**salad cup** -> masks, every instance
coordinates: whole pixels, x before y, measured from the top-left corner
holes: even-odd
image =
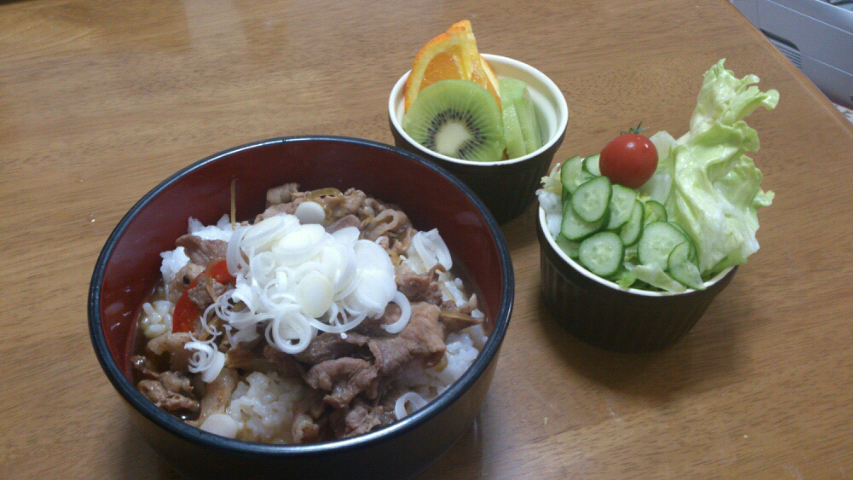
[[[539,186],[564,138],[568,120],[568,107],[564,96],[556,84],[540,71],[522,62],[498,55],[482,54],[499,77],[510,77],[524,81],[527,85],[539,119],[544,141],[543,146],[530,154],[517,158],[493,162],[480,162],[457,159],[434,152],[415,142],[402,128],[402,119],[405,112],[404,92],[409,73],[404,74],[393,87],[389,99],[388,108],[390,128],[397,146],[421,156],[448,170],[471,188],[483,201],[500,224],[515,218],[525,211],[535,198],[535,192]]]
[[[659,158],[651,178],[643,179],[633,193],[646,197],[643,203],[653,209],[631,209],[623,203],[629,196],[601,186],[611,183],[576,175],[579,170],[595,178],[597,172],[618,184],[639,179],[630,177],[641,158],[633,151],[624,157],[613,154],[608,143],[599,157],[586,157],[581,165],[575,156],[565,171],[566,162],[544,179],[537,228],[541,251],[542,290],[548,307],[560,323],[578,337],[594,345],[613,350],[638,352],[661,349],[674,343],[693,327],[717,295],[728,285],[740,265],[757,250],[758,210],[771,205],[775,193],[761,189],[762,173],[745,153],[759,151],[758,133],[743,120],[757,108],[775,109],[780,94],[775,90],[762,91],[751,85],[760,81],[754,74],[738,78],[719,61],[705,73],[688,131],[677,139],[663,130],[649,137]],[[560,216],[559,232],[567,238],[566,249],[575,249],[585,268],[560,249],[552,235],[557,235],[555,211],[565,212],[564,189],[572,193],[566,197],[576,215]],[[627,288],[633,279],[660,287],[664,292]],[[605,215],[613,211],[618,213],[603,226],[590,220],[597,214]],[[613,220],[621,238],[638,246],[629,253],[609,224]],[[629,267],[629,275],[619,275],[626,259],[639,268]],[[601,278],[617,275],[626,288]],[[623,218],[627,210],[643,214],[632,220]],[[599,229],[610,233],[593,240],[592,234]],[[586,239],[577,245],[568,239]],[[602,162],[596,169],[595,158]],[[579,194],[582,203],[574,202]]]
[[[677,342],[694,326],[715,298],[730,282],[738,268],[730,266],[705,283],[705,290],[690,289],[680,293],[656,292],[632,288],[625,289],[590,272],[567,255],[557,244],[546,226],[545,211],[540,206],[537,219],[537,235],[540,243],[541,287],[546,306],[559,324],[582,341],[604,349],[623,352],[647,352],[663,349]]]

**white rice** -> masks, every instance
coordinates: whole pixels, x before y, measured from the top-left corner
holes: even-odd
[[[429,401],[435,398],[447,389],[467,371],[479,353],[487,338],[481,325],[477,325],[456,333],[449,334],[446,340],[446,350],[445,355],[447,362],[441,372],[434,368],[424,369],[419,362],[412,362],[400,372],[396,380],[398,386],[418,393],[424,400]]]
[[[197,219],[190,217],[188,220],[188,233],[199,237],[206,240],[213,240],[215,239],[227,242],[231,239],[232,229],[229,215],[226,214],[221,217],[215,225],[205,226]],[[180,269],[184,267],[189,261],[189,257],[186,255],[183,247],[177,247],[176,249],[160,253],[163,260],[161,264],[161,272],[165,284],[169,285],[175,277]]]
[[[264,373],[254,372],[238,383],[226,412],[237,424],[236,438],[240,440],[271,443],[292,443],[291,425],[293,420],[293,404],[305,396],[308,388],[302,384],[301,379],[280,376],[275,372]]]
[[[166,300],[154,300],[156,301],[143,303],[143,311],[139,323],[143,333],[149,340],[172,330],[172,317],[174,308],[174,304]]]

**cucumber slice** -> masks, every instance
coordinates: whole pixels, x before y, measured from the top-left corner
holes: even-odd
[[[603,278],[611,277],[617,273],[622,265],[624,257],[624,246],[620,238],[616,233],[608,231],[604,231],[595,234],[585,240],[580,244],[578,261],[591,272]]]
[[[663,222],[667,221],[667,215],[665,207],[660,203],[656,201],[652,200],[647,200],[645,206],[646,213],[645,222],[647,224],[659,221]]]
[[[588,222],[596,222],[602,219],[608,211],[610,201],[612,193],[612,187],[608,178],[603,176],[598,176],[578,186],[573,195],[571,201],[572,207],[577,214],[584,220]]]
[[[662,269],[666,269],[668,260],[671,253],[676,246],[689,240],[677,229],[667,222],[652,222],[645,226],[638,245],[638,256],[641,263],[647,265],[654,265],[658,266]]]
[[[585,158],[583,162],[583,166],[584,170],[596,176],[601,176],[599,165],[600,154],[595,154]]]
[[[584,170],[582,170],[575,179],[575,183],[571,192],[573,194],[579,186],[597,177],[594,176],[594,175]]]
[[[619,228],[628,222],[630,216],[636,200],[637,194],[635,190],[618,184],[612,184],[612,193],[609,206],[610,212],[609,222],[607,228],[611,230]]]
[[[668,221],[671,225],[675,227],[684,235],[687,240],[689,244],[689,251],[688,258],[691,262],[698,263],[698,252],[692,237],[682,225],[676,222],[672,221]]]
[[[576,259],[578,258],[579,244],[568,239],[561,233],[555,238],[555,243],[571,258]]]
[[[668,258],[667,267],[671,276],[676,280],[689,288],[700,290],[705,289],[698,266],[692,261],[689,258],[691,246],[689,241],[685,241],[674,248]]]
[[[589,222],[580,217],[571,206],[571,200],[563,201],[563,211],[561,229],[561,235],[571,241],[578,242],[603,229],[606,224],[607,218],[603,217],[599,220],[595,222]]]
[[[628,246],[634,245],[639,239],[643,231],[644,205],[640,200],[635,200],[628,220],[621,228],[619,233],[622,240],[625,245]]]
[[[564,162],[561,167],[560,173],[562,186],[564,191],[572,194],[580,184],[578,182],[578,178],[581,174],[583,165],[583,158],[577,155],[575,155]]]

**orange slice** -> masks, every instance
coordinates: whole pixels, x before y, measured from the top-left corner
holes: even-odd
[[[498,101],[500,106],[500,101],[499,80],[496,74],[486,60],[480,55],[480,62],[486,78],[486,84],[484,85],[487,89]],[[484,84],[476,79],[472,78],[472,80],[476,81],[482,85]]]
[[[470,21],[463,20],[454,24],[445,32],[432,39],[419,51],[414,60],[404,94],[406,111],[411,106],[420,91],[424,88],[440,80],[453,79],[471,80],[486,88],[500,104],[500,98],[497,77],[489,65],[479,54]]]
[[[501,104],[500,99],[498,81],[497,76],[488,63],[479,53],[476,41],[469,21],[464,19],[461,23],[465,29],[468,39],[467,43],[470,57],[475,60],[473,62],[470,80],[474,81],[487,89],[496,99],[499,105]]]

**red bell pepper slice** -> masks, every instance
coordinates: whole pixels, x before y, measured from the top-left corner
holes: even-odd
[[[219,260],[213,262],[189,284],[178,300],[173,313],[172,324],[172,333],[185,332],[193,332],[195,325],[195,321],[200,317],[201,313],[195,303],[190,300],[188,296],[188,291],[198,285],[198,279],[203,275],[208,275],[216,281],[222,284],[230,283],[237,279],[228,272],[226,260]]]

